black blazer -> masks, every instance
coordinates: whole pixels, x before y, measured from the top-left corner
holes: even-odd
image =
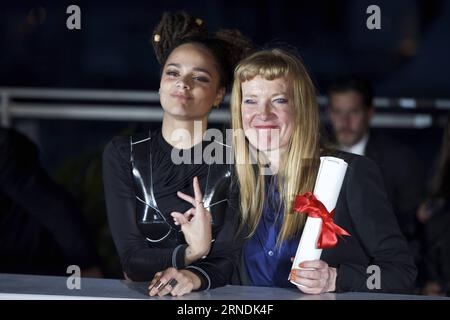
[[[338,245],[331,249],[323,250],[321,259],[337,269],[336,292],[354,291],[402,293],[410,292],[413,288],[417,272],[405,239],[400,230],[386,193],[380,172],[375,163],[368,158],[344,152],[337,151],[331,155],[344,159],[348,163],[348,167],[336,206],[334,219],[335,223],[350,233],[352,237],[345,237],[345,240],[339,239]],[[370,289],[367,285],[367,281],[374,272],[367,269],[372,265],[379,266],[381,284],[380,289]],[[239,267],[233,278],[234,283],[249,284],[242,258]]]
[[[423,169],[417,157],[410,149],[387,136],[376,132],[371,132],[365,151],[365,155],[372,160],[379,166],[385,185],[388,197],[391,201],[401,229],[404,235],[409,239],[415,236],[417,224],[416,213],[421,201],[423,197],[424,186],[423,181]]]

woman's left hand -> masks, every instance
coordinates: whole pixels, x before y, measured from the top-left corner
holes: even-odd
[[[153,296],[157,295],[162,296],[166,295],[170,293],[173,296],[181,296],[199,288],[201,284],[201,280],[193,273],[187,270],[178,270],[174,268],[169,268],[161,272],[156,273],[153,279],[150,284],[149,288],[149,295]]]
[[[337,269],[335,268],[329,267],[327,263],[321,260],[315,260],[311,261],[305,261],[301,263],[298,267],[302,268],[304,269],[294,269],[291,271],[290,278],[293,281],[298,284],[298,289],[305,293],[310,294],[319,294],[327,292],[331,292],[335,291],[336,283]]]

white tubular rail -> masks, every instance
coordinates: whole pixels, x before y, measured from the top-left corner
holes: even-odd
[[[159,94],[155,91],[133,91],[78,89],[31,88],[30,88],[0,87],[0,110],[1,126],[6,127],[11,126],[12,120],[16,118],[37,119],[60,119],[83,120],[116,121],[139,121],[148,122],[161,121],[163,113],[159,103]],[[228,110],[214,109],[211,114],[209,120],[218,123],[227,123],[230,119]]]
[[[13,119],[58,119],[112,121],[132,121],[155,122],[161,121],[163,113],[159,103],[159,94],[155,91],[137,91],[81,89],[31,88],[0,87],[0,125],[4,127],[11,127]],[[450,110],[450,100],[439,99],[431,100],[408,98],[389,98],[375,97],[374,104],[377,109],[391,111],[387,114],[376,114],[372,122],[372,127],[419,128],[425,128],[433,125],[433,118],[428,111],[435,110]],[[220,108],[212,111],[208,120],[213,123],[230,123],[229,108]],[[318,100],[320,106],[325,107],[328,103],[327,98],[319,95]],[[397,111],[407,110],[416,109],[414,113],[402,113]],[[225,104],[230,100],[227,96]]]

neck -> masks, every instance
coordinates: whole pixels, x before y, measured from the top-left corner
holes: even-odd
[[[362,142],[364,139],[368,138],[369,133],[367,132],[365,132],[356,142],[350,145],[346,145],[342,144],[343,147],[349,149],[350,149]]]
[[[207,116],[201,119],[189,120],[184,120],[176,119],[172,117],[165,112],[163,117],[162,126],[162,135],[165,140],[171,145],[176,148],[181,149],[188,149],[201,142],[207,127]]]

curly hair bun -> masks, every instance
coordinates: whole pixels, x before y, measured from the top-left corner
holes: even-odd
[[[173,46],[177,42],[185,38],[204,36],[208,36],[208,31],[203,20],[194,17],[183,11],[173,13],[165,12],[160,21],[153,31],[152,42],[157,60],[162,65],[167,56],[168,52]]]
[[[179,45],[187,43],[194,43],[199,44],[208,49],[217,62],[221,85],[227,87],[231,82],[234,68],[240,60],[247,56],[253,48],[251,41],[247,38],[238,30],[220,30],[214,34],[209,34],[204,22],[199,18],[195,18],[184,12],[170,13],[166,12],[154,30],[153,35],[152,42],[157,60],[163,66],[170,53]]]

